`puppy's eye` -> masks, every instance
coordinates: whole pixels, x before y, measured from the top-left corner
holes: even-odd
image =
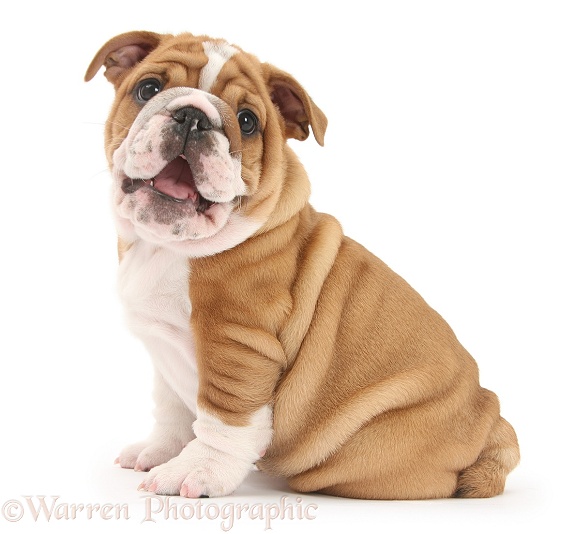
[[[146,79],[138,83],[135,88],[134,93],[136,100],[141,103],[144,103],[148,101],[161,91],[162,85],[160,81],[156,79],[150,78],[151,79]]]
[[[258,125],[258,120],[254,113],[247,109],[245,109],[238,112],[237,116],[242,134],[247,136],[251,135],[257,131]]]

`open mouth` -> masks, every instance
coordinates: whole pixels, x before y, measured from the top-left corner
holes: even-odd
[[[122,191],[127,194],[131,194],[143,187],[147,187],[156,194],[167,200],[179,203],[188,203],[194,205],[196,212],[201,213],[205,212],[216,203],[205,199],[199,192],[196,186],[192,172],[185,156],[181,155],[170,162],[162,169],[158,175],[150,179],[135,179],[127,177],[122,181]]]

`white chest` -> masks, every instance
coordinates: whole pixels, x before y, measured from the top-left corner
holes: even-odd
[[[132,332],[143,341],[151,356],[156,370],[189,408],[195,413],[198,383],[194,346],[190,325],[191,305],[189,297],[189,262],[186,258],[166,249],[138,240],[126,253],[120,264],[118,281],[120,298],[125,308],[127,323]]]

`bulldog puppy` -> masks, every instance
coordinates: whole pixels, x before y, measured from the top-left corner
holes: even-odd
[[[113,180],[113,202],[119,240],[119,289],[131,330],[142,340],[151,355],[155,371],[155,426],[148,439],[124,449],[117,460],[122,467],[148,472],[139,489],[166,495],[218,497],[232,493],[255,466],[268,474],[286,477],[292,490],[366,499],[419,499],[449,497],[489,497],[503,492],[506,476],[520,460],[515,430],[500,415],[497,396],[479,385],[477,365],[445,322],[407,283],[361,245],[344,236],[336,218],[316,212],[308,202],[310,186],[306,172],[285,140],[306,140],[310,129],[322,146],[328,120],[294,77],[222,40],[188,34],[167,35],[138,31],[116,36],[103,45],[88,68],[85,79],[90,81],[103,65],[116,95],[105,129],[105,146]]]

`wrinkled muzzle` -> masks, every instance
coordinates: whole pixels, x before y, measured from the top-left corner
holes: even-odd
[[[227,104],[213,95],[194,88],[178,87],[165,90],[154,97],[143,107],[120,146],[113,154],[113,172],[115,184],[115,201],[117,214],[124,226],[131,225],[135,233],[144,239],[180,241],[203,239],[214,235],[226,225],[239,197],[245,194],[246,188],[241,176],[241,135],[232,111]]]

